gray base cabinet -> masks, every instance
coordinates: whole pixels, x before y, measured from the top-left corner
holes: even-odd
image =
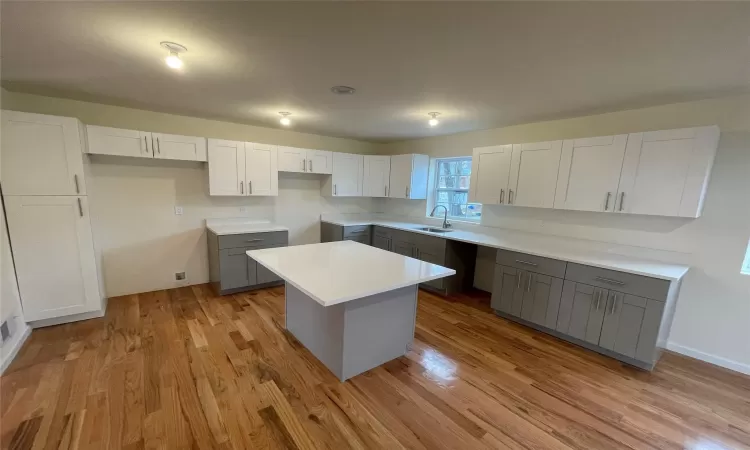
[[[491,306],[502,316],[533,327],[636,366],[650,370],[655,364],[666,342],[673,315],[680,283],[656,279],[502,250],[497,254]]]
[[[247,256],[246,252],[250,250],[279,247],[288,245],[288,232],[284,231],[267,233],[249,233],[243,234],[221,235],[208,231],[209,271],[211,283],[219,294],[223,295],[282,283],[280,278]]]

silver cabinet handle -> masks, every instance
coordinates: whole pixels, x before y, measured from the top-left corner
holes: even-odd
[[[515,262],[522,264],[533,266],[535,267],[539,265],[536,263],[531,262],[522,260],[515,260]]]
[[[527,283],[527,287],[526,291],[529,292],[530,292],[532,283],[532,279],[533,275],[534,274],[530,273],[528,275]]]
[[[602,290],[597,290],[596,293],[596,310],[599,310],[600,308],[600,303]]]
[[[312,160],[309,160],[309,172],[312,172],[313,170]]]
[[[513,190],[511,189],[509,189],[509,195],[508,204],[513,204]]]
[[[244,194],[244,188],[243,183],[244,182],[240,181],[240,188],[241,194]]]
[[[405,192],[405,198],[409,199],[409,192],[410,188],[411,187],[407,186]]]
[[[521,276],[522,274],[519,270],[517,273],[517,289],[520,289],[521,280]]]
[[[251,195],[252,195],[252,181],[248,181],[248,194]]]
[[[257,239],[251,239],[244,241],[247,242],[260,242],[265,240],[263,239],[255,238]]]
[[[615,280],[599,276],[595,276],[595,280],[600,281],[604,283],[616,285],[621,286],[625,285],[627,283],[617,280]]]
[[[615,312],[615,308],[617,300],[617,295],[613,293],[612,296],[612,304],[610,310],[610,315],[614,314]]]
[[[499,204],[502,204],[504,200],[504,189],[501,189],[500,195]]]
[[[152,135],[151,140],[152,153],[156,153],[155,152],[156,146],[155,148],[154,141],[153,137]]]
[[[609,206],[610,196],[611,198],[611,192],[607,192],[605,202],[605,211],[607,211]]]
[[[144,136],[144,142],[146,149],[146,153],[149,153],[148,143],[147,138],[148,137]]]
[[[159,137],[157,137],[157,149],[159,154],[161,154],[160,145]]]
[[[303,172],[306,171],[306,165],[304,160],[300,161],[302,162],[302,166]]]
[[[80,192],[79,184],[78,179],[78,178],[77,174],[74,174],[74,182],[75,186],[76,194],[79,194]]]
[[[338,185],[334,184],[334,195],[337,195],[337,186]]]
[[[622,212],[623,210],[623,206],[624,202],[625,192],[621,192],[620,195],[620,200],[619,211]]]
[[[82,202],[80,198],[77,198],[77,201],[79,212],[80,217],[84,217],[83,216]]]

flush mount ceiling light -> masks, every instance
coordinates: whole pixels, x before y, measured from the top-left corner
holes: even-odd
[[[280,120],[280,124],[284,126],[289,126],[291,125],[291,121],[288,116],[292,115],[291,114],[290,112],[280,112],[278,113],[282,116]]]
[[[183,62],[180,58],[178,54],[187,52],[187,49],[183,46],[179,44],[165,41],[160,43],[161,46],[165,48],[169,51],[169,55],[165,59],[166,64],[170,67],[174,69],[179,69],[183,67]]]
[[[335,86],[331,88],[331,92],[338,95],[350,95],[354,94],[356,90],[353,88],[348,86],[338,85],[340,86]]]
[[[438,125],[439,123],[439,119],[438,121],[437,116],[441,114],[438,112],[431,112],[427,114],[432,118],[428,121],[429,126],[434,127]]]

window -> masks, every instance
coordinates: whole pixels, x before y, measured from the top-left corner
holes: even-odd
[[[743,274],[750,275],[750,243],[749,241],[745,257],[743,264],[741,268],[741,273]]]
[[[434,187],[431,200],[428,204],[428,216],[434,206],[442,205],[447,208],[449,218],[457,220],[480,222],[483,205],[476,203],[469,203],[468,198],[471,170],[471,157],[437,159],[435,166],[434,183],[430,184]],[[436,215],[444,213],[441,207],[436,213]]]

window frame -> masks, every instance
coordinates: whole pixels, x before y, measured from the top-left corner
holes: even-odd
[[[750,241],[749,239],[747,250],[746,248],[745,256],[743,262],[743,263],[740,269],[740,273],[744,275],[750,275]]]
[[[457,192],[465,192],[467,196],[467,200],[466,205],[478,205],[483,206],[481,203],[469,202],[468,199],[471,183],[471,172],[469,175],[469,186],[467,189],[449,188],[438,188],[440,175],[439,171],[440,163],[448,161],[463,161],[467,160],[471,166],[472,160],[472,155],[458,156],[451,157],[435,158],[431,161],[430,168],[430,176],[428,186],[428,198],[426,211],[425,213],[427,218],[440,218],[444,215],[436,213],[436,216],[431,217],[430,213],[434,207],[438,204],[438,194],[440,191]],[[477,217],[455,216],[450,215],[450,208],[448,218],[451,221],[468,223],[469,224],[481,224],[481,215]]]

